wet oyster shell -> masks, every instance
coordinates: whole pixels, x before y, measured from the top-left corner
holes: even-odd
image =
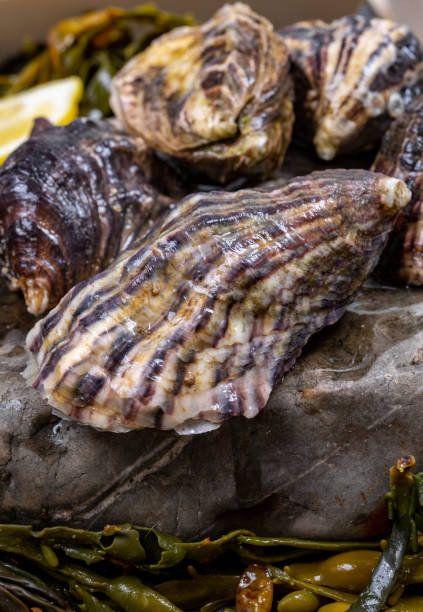
[[[223,6],[212,19],[201,26],[179,28],[158,38],[143,52],[131,60],[114,78],[112,84],[111,106],[122,123],[130,132],[141,135],[151,148],[188,164],[190,168],[222,184],[241,175],[264,178],[280,165],[290,140],[293,122],[292,86],[289,71],[290,66],[286,47],[269,22],[242,3]]]
[[[419,286],[423,284],[423,94],[409,105],[406,112],[393,123],[383,138],[381,146],[372,167],[376,171],[402,179],[412,191],[412,198],[410,203],[399,215],[377,270],[378,274],[386,281]]]
[[[410,192],[402,181],[362,170],[332,170],[292,179],[284,187],[267,192],[252,190],[191,195],[183,200],[146,240],[122,255],[109,269],[71,290],[54,311],[37,323],[28,336],[28,347],[36,359],[34,385],[61,414],[98,428],[115,431],[151,427],[194,433],[216,426],[232,416],[254,417],[264,407],[274,386],[293,365],[311,334],[337,320],[375,265],[391,228],[394,215],[410,201]]]
[[[38,119],[30,138],[11,155],[0,169],[0,258],[1,272],[9,280],[11,288],[23,290],[29,313],[40,314],[54,306],[72,286],[100,271],[106,266],[168,206],[170,200],[161,191],[170,190],[174,196],[180,192],[178,182],[146,146],[141,138],[126,135],[113,121],[93,121],[79,118],[66,126],[55,127],[43,119]]]
[[[297,97],[296,112],[299,130],[303,137],[312,139],[317,152],[322,159],[330,160],[340,153],[363,150],[375,146],[392,120],[400,115],[413,98],[423,91],[423,51],[418,39],[407,27],[388,20],[353,15],[341,18],[329,24],[319,20],[301,22],[280,31],[293,61]]]

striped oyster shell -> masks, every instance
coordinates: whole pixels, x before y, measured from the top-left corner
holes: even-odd
[[[328,24],[322,21],[304,21],[284,29],[280,32],[293,60],[298,106],[296,113],[304,136],[312,138],[318,155],[325,160],[332,160],[337,154],[370,148],[379,141],[392,119],[398,117],[412,98],[423,91],[423,51],[417,38],[408,28],[388,20],[358,16],[347,16]]]
[[[212,427],[233,416],[253,417],[264,407],[275,384],[294,363],[311,334],[338,319],[378,259],[392,225],[393,216],[408,202],[411,194],[402,181],[362,170],[331,170],[293,179],[280,189],[269,191],[215,192],[188,196],[137,246],[123,254],[109,269],[72,289],[58,306],[30,331],[26,344],[35,357],[35,386],[61,414],[97,428],[115,431],[148,427],[190,432]]]
[[[412,198],[410,203],[399,215],[377,270],[378,274],[385,280],[390,282],[413,285],[423,285],[423,94],[407,107],[407,112],[394,121],[385,135],[378,153],[372,167],[376,171],[402,179],[412,191]]]
[[[10,155],[0,170],[0,267],[13,289],[22,289],[29,312],[37,315],[56,305],[60,299],[72,286],[105,268],[141,231],[167,207],[170,201],[160,190],[166,180],[166,171],[139,137],[128,136],[110,120],[98,121],[78,119],[66,126],[53,127],[47,120],[38,119],[30,138]],[[174,180],[174,195],[178,192],[178,182]]]
[[[143,52],[132,59],[114,78],[112,84],[111,105],[117,117],[130,132],[141,135],[151,148],[188,164],[190,168],[220,183],[245,175],[264,178],[280,165],[291,138],[293,121],[292,86],[289,70],[290,66],[286,47],[269,22],[242,3],[224,6],[203,26],[178,28],[158,38]]]

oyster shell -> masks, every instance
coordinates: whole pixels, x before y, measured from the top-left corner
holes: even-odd
[[[203,26],[178,28],[158,38],[143,52],[132,59],[114,78],[112,84],[111,105],[118,118],[130,132],[141,135],[153,149],[188,163],[190,167],[218,182],[223,183],[242,175],[265,177],[279,166],[290,141],[293,121],[292,86],[289,71],[290,66],[286,47],[269,22],[242,3],[224,6]]]
[[[398,117],[412,99],[423,91],[423,51],[418,39],[408,28],[388,20],[358,16],[347,16],[328,24],[320,20],[300,22],[280,31],[293,61],[297,96],[296,114],[304,137],[312,138],[318,155],[325,160],[332,160],[337,154],[370,148],[379,141],[392,119]]]
[[[38,322],[28,336],[27,345],[35,358],[35,386],[61,414],[101,429],[120,431],[132,428],[155,427],[192,433],[216,426],[229,417],[241,415],[251,419],[264,407],[275,384],[295,362],[308,338],[322,327],[336,321],[376,263],[397,212],[408,203],[411,195],[403,181],[362,170],[331,170],[290,180],[284,187],[268,192],[252,190],[191,195],[184,199],[145,241],[125,253],[103,273],[73,288],[50,315]]]
[[[376,171],[402,179],[412,191],[412,198],[409,204],[399,215],[395,223],[394,228],[377,269],[377,273],[386,281],[414,285],[423,285],[423,94],[407,107],[407,112],[393,122],[383,139],[381,147],[371,168]]]
[[[79,118],[67,126],[53,127],[47,120],[39,119],[35,124],[31,137],[11,155],[0,169],[0,251],[1,271],[9,281],[11,288],[23,290],[28,310],[34,314],[40,314],[54,306],[72,286],[100,271],[144,229],[148,227],[148,221],[157,217],[170,200],[148,182],[154,182],[161,189],[172,172],[166,171],[141,139],[125,134],[111,121],[96,122]],[[173,194],[178,193],[178,183],[174,180],[169,183],[174,189]]]

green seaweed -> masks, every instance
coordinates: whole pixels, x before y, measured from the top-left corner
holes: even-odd
[[[111,7],[67,19],[56,24],[47,35],[46,42],[41,51],[33,45],[31,49],[25,48],[20,57],[27,60],[19,71],[0,75],[0,96],[10,95],[54,79],[77,75],[83,80],[84,92],[80,105],[80,114],[98,117],[111,115],[109,100],[111,80],[118,70],[132,57],[143,50],[157,37],[176,27],[194,24],[193,19],[189,16],[178,16],[158,10],[153,4],[145,4],[129,10]]]
[[[416,602],[415,588],[423,582],[423,558],[417,532],[423,525],[423,474],[412,475],[414,457],[400,458],[391,470],[391,491],[387,497],[390,516],[393,520],[392,534],[387,542],[329,542],[279,537],[260,537],[247,530],[235,530],[216,539],[205,538],[195,542],[185,542],[177,537],[159,530],[128,524],[108,525],[101,532],[57,526],[36,530],[27,525],[0,525],[0,601],[8,610],[27,611],[29,603],[48,612],[68,612],[73,609],[88,612],[176,612],[186,610],[212,612],[234,601],[240,577],[250,561],[261,564],[273,579],[276,588],[286,592],[301,589],[313,593],[324,601],[347,603],[351,611],[380,612],[391,602],[392,609],[405,610],[408,601]],[[383,551],[366,589],[357,596],[339,581],[341,588],[335,588],[295,577],[288,567],[277,566],[288,559],[305,556],[303,563],[326,558],[328,554],[361,549]]]

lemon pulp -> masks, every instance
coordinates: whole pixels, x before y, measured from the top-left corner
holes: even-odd
[[[35,118],[40,117],[46,118],[55,125],[65,124],[73,120],[78,114],[78,104],[82,96],[83,88],[81,79],[75,76],[49,82],[10,96],[0,99],[0,165],[9,154],[28,138]]]

